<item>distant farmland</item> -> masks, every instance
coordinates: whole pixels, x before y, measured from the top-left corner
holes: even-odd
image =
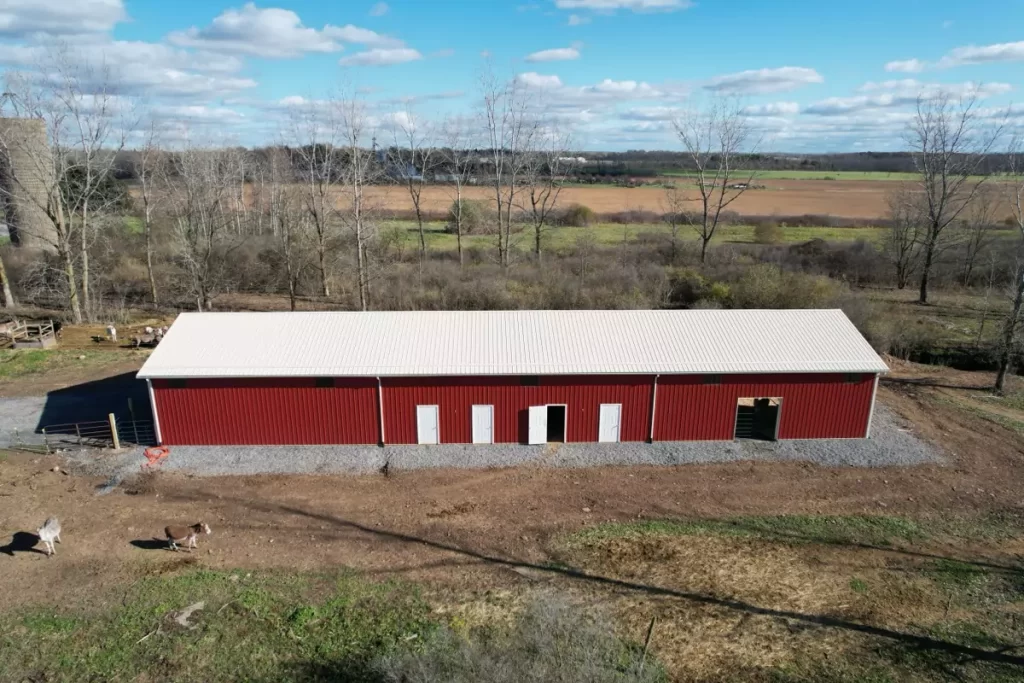
[[[809,214],[857,219],[876,219],[886,216],[886,194],[894,188],[894,182],[881,180],[851,180],[839,181],[803,180],[776,180],[764,177],[757,182],[766,188],[748,191],[729,208],[745,216],[791,216]],[[564,188],[558,202],[563,206],[576,203],[584,205],[603,216],[634,211],[665,213],[665,190],[659,187],[627,188],[603,186],[573,186]],[[379,208],[404,213],[412,211],[413,207],[407,192],[402,186],[375,187],[370,190],[370,201]],[[428,186],[423,191],[423,210],[435,215],[444,213],[451,204],[450,187]],[[487,200],[493,196],[487,187],[477,186],[466,189],[466,197]]]

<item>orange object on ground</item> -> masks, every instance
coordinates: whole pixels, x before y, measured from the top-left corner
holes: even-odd
[[[143,452],[148,462],[143,464],[142,468],[158,466],[170,453],[170,449],[165,446],[158,446],[148,448]]]

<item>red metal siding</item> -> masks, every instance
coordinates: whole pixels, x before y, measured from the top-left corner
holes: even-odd
[[[738,398],[782,397],[778,439],[830,438],[860,438],[865,436],[872,403],[874,375],[864,373],[857,382],[847,383],[845,374],[809,375],[722,375],[720,384],[705,384],[702,376],[661,376],[658,383],[654,439],[658,441],[731,440],[734,436],[737,402]]]
[[[163,444],[171,445],[289,445],[312,444],[376,444],[379,438],[376,381],[371,379],[336,379],[333,387],[316,387],[314,378],[262,378],[258,379],[189,379],[185,388],[172,388],[167,380],[152,380]]]
[[[646,439],[649,426],[651,391],[654,376],[542,376],[539,386],[523,386],[519,377],[464,377],[383,379],[385,437],[388,444],[413,444],[417,442],[416,405],[438,405],[441,443],[471,443],[471,405],[494,405],[494,441],[498,443],[524,442],[526,434],[526,411],[532,405],[567,404],[567,442],[597,441],[599,405],[603,403],[621,403],[621,441],[641,441]]]

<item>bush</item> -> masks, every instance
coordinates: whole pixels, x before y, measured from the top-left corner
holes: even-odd
[[[593,210],[586,206],[581,204],[572,204],[563,211],[559,219],[560,224],[567,227],[586,227],[596,222],[597,218],[596,214]]]
[[[843,286],[827,277],[785,272],[775,265],[767,264],[759,264],[748,268],[737,283],[731,288],[732,307],[746,309],[783,309],[828,308],[837,305],[845,291]]]
[[[627,644],[616,637],[610,625],[562,602],[548,599],[534,602],[510,629],[478,629],[465,638],[449,630],[440,631],[418,651],[399,652],[383,659],[378,666],[385,680],[406,683],[474,683],[481,681],[496,683],[527,681],[558,681],[564,683],[633,683],[666,681],[666,674],[660,665],[649,656],[641,669],[641,649]]]
[[[482,200],[462,199],[461,204],[462,234],[470,234],[484,231],[488,217],[488,207]],[[460,202],[456,201],[449,208],[446,218],[446,232],[453,234],[457,233],[457,224],[456,219]]]
[[[754,241],[759,244],[775,244],[782,241],[784,235],[781,227],[776,222],[764,222],[756,225],[754,232]]]

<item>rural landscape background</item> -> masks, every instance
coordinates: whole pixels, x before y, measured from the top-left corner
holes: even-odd
[[[62,338],[55,349],[0,351],[0,416],[22,399],[108,388],[137,370],[149,352],[130,340],[186,311],[841,308],[893,369],[879,386],[879,404],[939,456],[934,464],[872,467],[764,461],[672,466],[393,471],[371,476],[326,474],[222,476],[151,472],[116,482],[100,475],[106,455],[89,464],[0,438],[0,568],[0,678],[5,680],[714,681],[1010,681],[1024,678],[1024,506],[1024,109],[1014,103],[1024,51],[1019,8],[986,3],[975,13],[938,0],[925,17],[872,0],[852,9],[795,2],[769,16],[753,3],[674,0],[572,0],[467,7],[396,1],[340,10],[329,3],[182,3],[177,10],[118,0],[52,7],[0,0],[4,92],[0,102],[0,323],[58,320]],[[173,554],[152,538],[165,524],[201,518],[215,528],[196,554]],[[38,553],[31,530],[58,509],[68,537],[51,560]],[[672,61],[661,53],[682,36],[702,59]],[[872,49],[847,44],[845,31],[868,27]],[[722,50],[725,21],[745,40]]]

